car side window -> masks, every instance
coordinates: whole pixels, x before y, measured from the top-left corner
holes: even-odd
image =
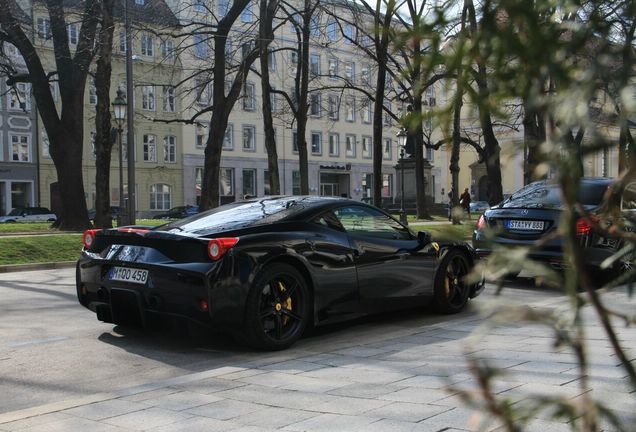
[[[629,182],[625,187],[622,195],[621,210],[627,210],[632,211],[636,210],[636,182]]]
[[[352,234],[386,239],[410,240],[411,236],[408,230],[396,221],[379,211],[372,208],[360,206],[346,206],[334,210],[335,215],[346,231]]]
[[[325,212],[314,219],[314,223],[328,227],[342,232],[344,229],[337,217],[331,212]]]

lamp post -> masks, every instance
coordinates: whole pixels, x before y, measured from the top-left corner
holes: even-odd
[[[405,128],[401,128],[397,134],[398,145],[400,148],[400,163],[399,161],[401,172],[401,187],[400,210],[400,222],[406,225],[408,225],[406,212],[404,206],[404,164],[405,150],[407,138],[407,132]]]
[[[126,116],[127,103],[123,96],[122,90],[118,88],[116,97],[112,103],[115,121],[117,125],[119,152],[119,210],[117,213],[117,222],[118,226],[122,226],[124,223],[124,217],[122,214],[122,208],[124,199],[123,188],[124,184],[123,179],[123,157],[122,140],[123,126]]]

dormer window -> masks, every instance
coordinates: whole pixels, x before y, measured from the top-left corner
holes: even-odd
[[[145,4],[145,0],[135,0],[135,4],[139,5],[143,5],[142,6]]]

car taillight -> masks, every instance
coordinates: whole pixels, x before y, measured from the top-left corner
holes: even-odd
[[[90,248],[94,242],[97,233],[101,231],[101,229],[93,229],[89,230],[86,230],[83,235],[83,244],[86,249]]]
[[[594,219],[593,218],[589,219],[585,218],[582,218],[576,221],[576,234],[579,236],[587,235],[588,234],[592,231],[593,227],[592,221],[593,223]]]
[[[208,242],[207,250],[209,258],[214,261],[218,260],[230,249],[238,243],[239,238],[235,237],[233,238],[219,238],[213,239]]]
[[[141,228],[120,228],[116,231],[120,232],[133,233],[145,233],[150,231],[149,229]]]
[[[479,219],[476,226],[476,229],[479,231],[485,230],[487,227],[487,222],[485,216],[482,214]]]

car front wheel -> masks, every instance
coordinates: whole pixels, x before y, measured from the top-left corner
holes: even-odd
[[[470,285],[464,280],[470,269],[470,265],[468,259],[464,253],[456,249],[450,249],[442,258],[435,276],[434,285],[434,296],[433,307],[438,312],[448,314],[458,313],[464,308],[467,303],[470,291]]]
[[[277,263],[264,270],[250,290],[247,301],[244,334],[247,343],[254,348],[270,350],[279,350],[287,348],[296,342],[301,336],[308,322],[309,312],[309,291],[306,282],[301,274],[293,267],[287,264]]]

